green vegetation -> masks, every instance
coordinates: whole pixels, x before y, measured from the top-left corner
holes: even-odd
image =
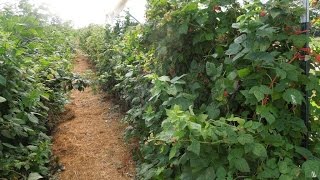
[[[136,153],[138,163],[138,179],[303,179],[320,178],[320,127],[319,116],[320,98],[319,71],[315,71],[318,63],[312,63],[312,69],[308,78],[300,67],[302,53],[309,51],[301,48],[310,40],[299,29],[300,16],[303,11],[295,0],[270,0],[266,5],[257,1],[241,6],[234,0],[197,0],[189,1],[175,0],[148,0],[147,22],[141,26],[127,18],[112,27],[93,26],[80,30],[80,43],[84,51],[88,53],[98,70],[102,87],[117,97],[128,110],[126,120],[130,125],[126,135],[140,140],[140,148]],[[304,103],[304,87],[311,93],[312,115],[309,122],[310,127],[306,126],[301,118],[301,107]],[[315,57],[311,55],[310,62],[315,62]],[[304,146],[307,136],[308,145]]]
[[[61,111],[66,101],[66,92],[74,87],[81,89],[83,88],[81,79],[74,75],[70,72],[71,60],[73,51],[71,42],[75,32],[66,24],[59,23],[55,18],[40,13],[39,9],[35,9],[26,1],[20,1],[17,7],[9,7],[1,10],[0,15],[0,122],[0,178],[15,179],[28,179],[32,180],[47,176],[49,172],[48,165],[51,153],[50,148],[50,138],[46,135],[48,123],[48,113],[56,114]],[[51,127],[55,122],[50,122]]]

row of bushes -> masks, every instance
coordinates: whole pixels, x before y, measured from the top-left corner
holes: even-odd
[[[71,61],[73,50],[72,44],[74,33],[72,29],[69,25],[61,23],[57,18],[45,14],[43,10],[34,8],[27,1],[23,0],[16,5],[8,6],[0,10],[0,124],[0,179],[28,179],[32,180],[47,176],[49,173],[49,164],[51,153],[50,147],[51,143],[47,128],[49,124],[48,115],[58,114],[67,100],[66,92],[72,88],[77,77],[71,73]],[[51,126],[55,122],[50,122]]]
[[[255,1],[241,5],[236,0],[196,0],[190,1],[148,0],[146,24],[137,24],[128,17],[119,21],[113,26],[102,27],[92,26],[79,30],[79,37],[82,48],[91,58],[97,69],[103,89],[115,95],[128,110],[126,120],[130,125],[127,132],[127,136],[140,140],[140,147],[136,154],[138,162],[138,179],[293,179],[306,179],[320,176],[320,129],[319,116],[320,98],[319,71],[315,71],[317,65],[315,55],[309,54],[311,65],[310,76],[306,75],[300,67],[304,53],[310,53],[303,45],[311,40],[300,30],[300,16],[304,11],[298,1],[286,0],[270,0],[265,4]],[[302,118],[302,110],[305,103],[304,88],[310,93],[311,109],[311,117],[306,126]]]

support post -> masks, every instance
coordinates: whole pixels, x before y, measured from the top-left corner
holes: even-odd
[[[308,131],[306,135],[305,136],[304,142],[301,144],[305,147],[309,146],[308,145],[309,134],[310,124],[309,120],[310,118],[310,102],[309,100],[310,94],[311,93],[306,90],[306,87],[303,87],[305,102],[306,103],[302,104],[301,111],[301,118],[303,119]],[[306,10],[304,15],[301,18],[301,30],[305,32],[304,34],[307,35],[309,35],[310,25],[309,6],[309,0],[301,0],[305,9]],[[309,75],[310,67],[310,63],[305,57],[305,60],[301,62],[301,67],[304,71],[305,75],[307,76]],[[306,43],[304,47],[307,48],[309,48],[309,43]]]

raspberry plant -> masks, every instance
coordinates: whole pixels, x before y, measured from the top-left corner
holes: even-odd
[[[48,132],[47,128],[50,122],[48,116],[52,119],[54,114],[58,114],[62,109],[67,100],[66,93],[73,88],[83,89],[83,80],[75,76],[70,72],[71,68],[70,60],[73,52],[72,47],[73,30],[66,24],[56,22],[53,18],[40,13],[37,8],[33,8],[27,1],[21,0],[16,8],[10,7],[5,8],[0,11],[0,119],[0,179],[29,179],[33,180],[49,176],[49,163],[51,154],[50,145],[51,141]]]
[[[204,0],[182,1],[178,0],[148,0],[147,21],[144,25],[136,25],[127,21],[114,27],[106,27],[105,39],[96,39],[98,44],[106,44],[99,52],[93,52],[88,46],[82,47],[92,57],[99,55],[100,59],[93,59],[99,69],[102,86],[121,100],[128,110],[126,119],[130,126],[126,135],[140,140],[140,148],[137,152],[138,168],[138,177],[142,179],[306,179],[320,177],[319,106],[319,73],[315,56],[307,49],[302,47],[311,40],[300,29],[300,17],[304,12],[298,1],[286,0],[271,0],[264,4],[259,1],[247,2],[242,5],[233,0],[214,1]],[[304,103],[304,88],[311,93],[312,116],[307,127],[301,117],[301,107]],[[312,65],[310,75],[306,76],[300,66],[301,61],[304,57],[302,53],[310,53],[307,57]],[[91,36],[84,36],[84,34],[99,32],[83,28],[81,40],[84,44]],[[307,147],[303,146],[305,140],[309,141]]]

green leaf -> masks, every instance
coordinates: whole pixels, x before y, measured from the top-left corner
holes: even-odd
[[[254,141],[254,139],[252,135],[248,134],[241,134],[237,139],[239,143],[243,145],[246,144],[253,143]]]
[[[265,96],[264,95],[261,91],[254,91],[253,94],[254,94],[258,101],[262,101],[263,100]]]
[[[1,135],[2,135],[7,138],[13,138],[10,132],[11,131],[5,130],[1,130]]]
[[[215,179],[216,176],[214,167],[209,167],[207,168],[203,171],[202,171],[200,175],[197,179],[198,180],[210,180]]]
[[[240,27],[240,23],[233,23],[232,26],[232,28],[237,29],[241,28]]]
[[[237,56],[236,54],[232,59],[232,61],[235,61],[240,58],[247,54],[251,49],[247,48],[244,48],[243,50],[238,53],[237,52]]]
[[[2,143],[3,146],[13,149],[16,149],[17,147],[12,145],[8,143]]]
[[[39,119],[33,114],[29,114],[27,115],[29,120],[34,123],[37,124],[39,123]]]
[[[270,14],[272,18],[275,18],[281,14],[282,10],[281,9],[277,9],[273,8],[272,10],[271,8]]]
[[[282,70],[284,69],[276,68],[276,73],[279,78],[280,76],[280,79],[284,79],[288,76],[287,75],[286,71]]]
[[[265,38],[262,40],[263,41],[258,43],[259,45],[259,50],[262,51],[267,51],[269,48],[271,43],[272,42],[268,41],[269,40]]]
[[[252,149],[253,154],[254,154],[259,157],[267,157],[267,152],[265,148],[262,144],[258,143],[255,143],[253,147],[253,151]]]
[[[281,162],[279,162],[279,171],[283,174],[284,174],[288,173],[288,169],[289,171],[287,162],[283,161]]]
[[[220,166],[217,170],[216,172],[217,178],[221,179],[225,179],[225,177],[227,174],[227,173],[224,167],[222,166]]]
[[[243,124],[244,126],[245,120],[239,117],[231,117],[225,120],[230,121],[238,122],[238,124],[242,126]]]
[[[178,147],[179,146],[175,145],[171,148],[169,155],[169,160],[171,160],[174,156],[175,158],[176,152],[177,154]]]
[[[162,76],[158,78],[160,79],[158,80],[162,81],[167,82],[165,81],[170,81],[170,78],[167,76]]]
[[[38,147],[33,145],[31,145],[27,146],[28,149],[32,151],[37,151],[39,148]]]
[[[239,44],[237,43],[233,43],[228,47],[230,48],[226,51],[226,55],[234,55],[238,53],[242,48],[243,47]]]
[[[313,153],[309,150],[303,147],[297,146],[295,148],[295,152],[296,152],[302,156],[306,159],[312,159],[314,158]]]
[[[220,109],[215,107],[214,105],[211,105],[207,107],[206,110],[208,115],[210,119],[214,119],[218,117],[219,117],[220,113]]]
[[[201,132],[201,125],[197,123],[193,122],[189,122],[188,125],[189,129],[191,130],[195,130],[199,132]]]
[[[275,118],[276,112],[274,112],[274,111],[271,107],[267,106],[257,106],[257,110],[256,108],[257,114],[258,114],[262,115],[260,116],[266,119],[269,124],[271,124],[275,122]]]
[[[307,160],[307,161],[303,163],[302,168],[304,172],[305,176],[305,177],[309,178],[313,178],[320,177],[320,160]]]
[[[205,38],[208,42],[209,41],[214,39],[214,34],[212,33],[205,33]]]
[[[257,32],[256,31],[257,36],[272,38],[273,35],[274,37],[274,33],[277,31],[275,27],[268,27],[269,25],[267,24],[261,27],[256,30]]]
[[[235,43],[240,44],[245,40],[246,40],[247,36],[246,34],[243,34],[241,35],[234,40]]]
[[[176,86],[172,84],[166,91],[169,95],[171,95],[176,96],[178,92],[178,90]]]
[[[309,39],[307,35],[301,34],[299,35],[292,35],[288,38],[293,42],[293,45],[297,48],[302,48],[308,41],[309,43]]]
[[[0,103],[6,102],[7,101],[4,97],[0,96]]]
[[[250,89],[249,93],[254,94],[258,101],[260,101],[264,99],[266,93],[267,94],[271,94],[272,92],[272,90],[268,87],[264,85],[259,85],[261,86],[255,86]]]
[[[183,75],[176,77],[175,77],[169,81],[173,84],[185,84],[185,82],[186,81],[180,80],[188,74],[183,74]]]
[[[304,99],[304,98],[301,92],[295,89],[290,88],[292,89],[287,89],[284,93],[282,97],[283,97],[283,99],[289,103],[291,103],[295,105],[301,105]]]
[[[235,168],[241,172],[250,172],[250,168],[248,163],[247,162],[244,158],[235,158],[237,159],[233,159],[235,167],[237,167]]]
[[[208,76],[212,76],[216,75],[217,71],[217,69],[214,63],[208,62],[206,64],[206,72]]]
[[[192,152],[198,155],[200,154],[200,142],[196,140],[192,140],[191,144],[188,146],[187,150]]]
[[[237,71],[239,77],[242,78],[243,78],[249,75],[251,72],[250,68],[244,68]]]
[[[293,178],[294,177],[284,174],[282,174],[279,178],[279,180],[292,180]]]
[[[233,71],[229,73],[227,77],[229,80],[233,80],[237,77],[237,73],[234,71]]]
[[[178,30],[179,34],[187,34],[188,30],[188,23],[183,23],[179,28]]]
[[[31,173],[30,173],[28,177],[28,180],[38,180],[42,178],[43,178],[39,173],[35,172]]]
[[[1,74],[0,77],[0,85],[1,85],[5,86],[7,81],[6,82],[6,78],[4,78]]]
[[[271,62],[275,59],[274,58],[271,54],[272,53],[264,52],[252,52],[248,53],[245,57],[245,59],[246,59],[254,61],[260,61]]]

